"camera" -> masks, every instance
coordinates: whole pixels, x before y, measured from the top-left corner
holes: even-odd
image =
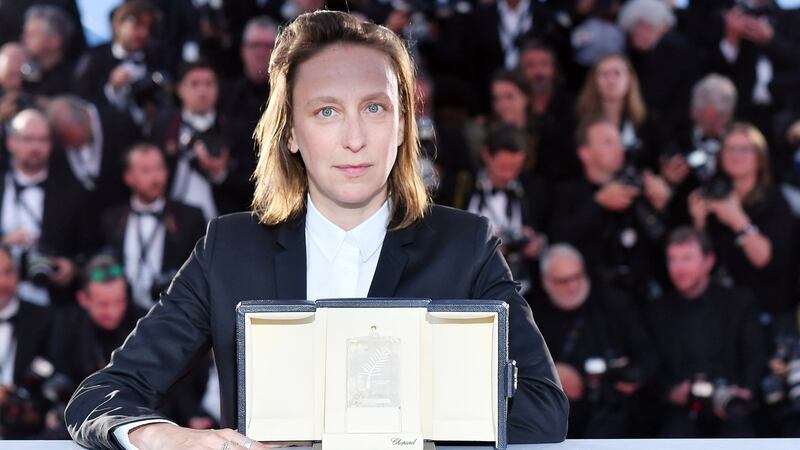
[[[170,81],[164,73],[159,71],[148,71],[142,77],[130,84],[130,93],[132,101],[140,108],[144,108],[149,105],[157,106],[167,104],[169,101]]]
[[[10,388],[6,393],[6,397],[0,408],[0,429],[4,438],[22,438],[34,436],[41,433],[53,435],[66,429],[63,420],[63,415],[49,414],[62,420],[58,423],[46,423],[45,418],[51,410],[63,410],[75,389],[74,383],[66,376],[56,372],[53,364],[41,357],[36,357],[27,371],[23,382],[18,386]]]
[[[717,171],[714,175],[707,180],[701,182],[700,191],[699,190],[701,196],[707,199],[716,200],[720,200],[728,197],[733,189],[732,181],[729,176],[722,171]]]
[[[690,395],[689,404],[691,405],[690,416],[695,419],[702,415],[710,415],[713,408],[724,411],[730,416],[740,416],[745,414],[751,410],[751,403],[735,395],[733,388],[724,378],[720,378],[712,382],[707,380],[701,376],[696,376],[692,382],[690,388]]]
[[[212,157],[219,157],[226,146],[226,140],[217,127],[212,127],[205,131],[199,132],[186,131],[180,135],[180,144],[185,148],[191,151],[198,142],[202,142],[205,145],[207,153]]]
[[[609,349],[604,356],[587,358],[584,363],[585,381],[588,401],[595,403],[605,400],[613,400],[619,397],[614,388],[615,384],[621,382],[636,384],[641,384],[644,380],[644,374],[640,367],[632,363],[628,357],[621,355],[615,351]]]
[[[44,286],[48,284],[50,279],[57,269],[56,265],[52,264],[50,256],[37,250],[32,249],[22,254],[22,270],[21,277],[30,281],[37,285]]]
[[[762,379],[762,391],[765,403],[769,405],[776,405],[787,401],[796,408],[800,408],[800,339],[789,336],[782,336],[777,338],[777,347],[772,359],[777,359],[784,362],[787,366],[788,372],[785,377],[781,375],[773,373],[768,375]]]
[[[667,228],[662,218],[649,203],[641,196],[635,199],[631,209],[634,217],[640,228],[649,239],[653,241],[658,241],[666,234]],[[623,184],[640,189],[644,189],[644,184],[640,175],[635,166],[631,164],[626,164],[618,174],[616,180]]]

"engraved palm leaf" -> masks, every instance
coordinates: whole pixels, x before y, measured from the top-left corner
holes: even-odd
[[[372,355],[369,357],[368,362],[362,365],[360,376],[364,376],[366,379],[366,388],[370,389],[372,377],[380,375],[383,368],[389,359],[391,352],[388,347],[380,347],[374,351]]]

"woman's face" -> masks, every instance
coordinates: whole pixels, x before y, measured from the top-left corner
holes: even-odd
[[[602,61],[597,68],[595,81],[597,84],[598,90],[602,99],[608,101],[622,101],[625,97],[629,89],[630,83],[630,74],[626,63],[621,58],[612,57]]]
[[[502,121],[514,124],[519,126],[524,125],[526,115],[527,99],[523,92],[513,83],[506,81],[494,81],[491,86],[492,94],[493,108],[495,113]]]
[[[757,150],[755,146],[745,134],[740,132],[736,132],[729,135],[724,142],[721,157],[721,164],[724,171],[732,178],[739,178],[745,176],[751,176],[757,173],[758,167],[758,159]]]
[[[299,65],[293,90],[292,107],[292,135],[289,149],[294,153],[299,150],[307,172],[310,195],[316,206],[324,211],[348,209],[377,210],[387,197],[387,181],[397,156],[398,147],[402,142],[404,126],[400,110],[397,78],[390,61],[382,52],[364,46],[336,44],[323,50],[308,60]]]

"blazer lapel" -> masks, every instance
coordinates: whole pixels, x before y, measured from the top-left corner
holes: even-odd
[[[279,226],[276,231],[277,235],[276,243],[281,247],[274,256],[275,268],[275,282],[277,299],[293,299],[305,300],[307,295],[306,288],[306,277],[307,265],[306,260],[305,223],[303,214],[303,219],[298,219]]]
[[[396,231],[388,231],[385,237],[374,276],[368,294],[369,297],[390,297],[394,296],[401,277],[408,261],[408,255],[406,251],[403,247],[413,242],[416,225],[404,229]]]

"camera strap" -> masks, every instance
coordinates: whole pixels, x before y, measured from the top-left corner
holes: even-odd
[[[146,269],[153,277],[159,271],[150,266],[148,256],[160,230],[164,228],[161,214],[156,213],[138,212],[134,212],[137,218],[137,224],[136,228],[137,234],[137,239],[139,246],[139,262],[136,273],[135,279],[137,283],[142,282]],[[143,218],[150,215],[156,222],[150,234],[145,238],[143,227]]]

